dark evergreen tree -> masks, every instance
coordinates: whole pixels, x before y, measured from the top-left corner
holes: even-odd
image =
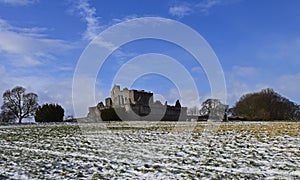
[[[56,104],[45,104],[43,105],[38,107],[38,108],[35,115],[35,121],[38,122],[62,122],[63,120],[64,114],[64,110],[60,105]]]
[[[175,107],[180,108],[181,108],[181,105],[178,99],[175,104]]]

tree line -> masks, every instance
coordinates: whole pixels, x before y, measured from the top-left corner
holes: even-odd
[[[235,104],[232,108],[229,108],[228,105],[223,104],[220,100],[216,99],[209,99],[202,103],[201,109],[199,110],[200,118],[207,119],[219,119],[223,117],[224,120],[227,120],[227,116],[229,116],[229,119],[248,120],[259,120],[263,121],[282,120],[300,120],[300,106],[286,98],[277,93],[272,89],[268,88],[262,90],[259,92],[249,93],[242,96]]]
[[[300,120],[300,106],[279,94],[272,89],[268,88],[269,89],[264,89],[259,92],[249,93],[242,96],[231,109],[227,105],[223,104],[219,99],[208,99],[202,103],[201,108],[198,112],[201,118],[209,119],[207,118],[216,119],[221,119],[219,118],[227,119],[227,115],[241,119],[248,120]],[[23,119],[35,117],[34,118],[36,122],[63,122],[64,110],[59,104],[44,104],[40,106],[38,103],[38,95],[31,92],[26,94],[26,88],[19,86],[17,86],[10,90],[6,90],[3,94],[3,103],[1,107],[0,122],[15,122],[22,123]],[[197,108],[193,106],[190,112],[197,114]],[[176,106],[181,106],[177,101]]]
[[[15,122],[22,123],[23,119],[34,117],[36,122],[62,122],[64,115],[64,109],[60,105],[56,104],[43,104],[41,107],[38,103],[38,95],[34,93],[26,93],[26,88],[19,86],[17,86],[10,90],[6,90],[3,94],[2,99],[3,97],[3,103],[1,107],[0,122]]]
[[[300,106],[279,94],[272,89],[268,88],[269,89],[264,89],[259,92],[251,93],[243,95],[240,99],[234,106],[234,107],[230,109],[230,113],[235,116],[240,116],[247,119],[254,120],[300,120]]]

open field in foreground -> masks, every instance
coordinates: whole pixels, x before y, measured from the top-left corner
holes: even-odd
[[[159,123],[133,122],[128,123],[92,124],[44,125],[0,127],[0,178],[27,179],[88,179],[120,179],[133,178],[156,179],[188,179],[204,177],[211,178],[255,178],[300,179],[300,122],[272,122],[206,123]]]

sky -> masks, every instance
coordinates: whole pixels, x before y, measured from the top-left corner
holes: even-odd
[[[48,103],[57,103],[63,106],[66,111],[65,115],[74,115],[72,89],[74,75],[81,55],[95,37],[114,25],[137,18],[152,17],[165,18],[180,22],[191,28],[201,35],[210,46],[216,55],[223,71],[226,85],[226,103],[232,106],[243,94],[258,91],[264,88],[272,88],[277,92],[295,102],[300,104],[300,1],[296,0],[196,0],[192,1],[170,0],[154,0],[150,1],[142,0],[111,1],[95,0],[0,0],[0,93],[19,85],[25,87],[28,92],[36,92],[39,97],[39,104]],[[197,106],[207,98],[211,97],[211,89],[206,72],[193,56],[175,44],[155,39],[140,39],[121,46],[108,57],[100,68],[93,88],[96,100],[101,101],[108,97],[116,75],[130,60],[141,55],[149,53],[162,54],[177,60],[190,75],[197,87],[200,97],[200,102],[192,99],[184,101],[183,105],[188,107]],[[156,74],[148,74],[136,79],[130,88],[141,89],[154,92],[160,100],[165,100],[172,105],[179,97],[178,85],[169,78]],[[174,29],[173,32],[185,39],[185,34],[181,34]],[[82,105],[82,110],[87,114],[88,107]],[[189,94],[190,90],[186,88],[181,93]],[[169,72],[178,72],[170,66]]]

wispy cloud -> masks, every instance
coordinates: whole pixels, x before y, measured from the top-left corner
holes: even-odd
[[[96,8],[92,7],[89,2],[88,0],[80,0],[76,5],[76,9],[81,17],[86,23],[86,27],[87,26],[85,31],[83,34],[83,39],[86,40],[91,40],[96,37],[101,30],[101,26],[99,22],[99,18],[101,17],[96,16]]]
[[[179,5],[177,6],[173,6],[169,8],[169,14],[173,15],[171,16],[176,16],[181,18],[192,13],[192,9],[187,5]]]
[[[11,5],[22,6],[36,3],[37,2],[39,1],[37,0],[0,0],[0,3],[10,4]]]
[[[283,93],[283,95],[288,97],[289,98],[293,97],[294,99],[291,100],[298,102],[296,103],[300,103],[300,84],[298,83],[300,80],[300,73],[295,73],[297,74],[284,75],[278,78],[277,83],[278,88],[281,93]]]
[[[188,15],[195,13],[199,13],[205,15],[209,14],[210,10],[215,7],[218,6],[234,2],[239,1],[237,0],[199,0],[198,1],[190,2],[181,2],[171,6],[169,9],[169,14],[173,16],[175,16],[181,18]]]
[[[192,72],[198,74],[204,74],[205,73],[202,67],[198,66],[196,66],[192,68],[191,71]]]
[[[252,77],[254,76],[257,77],[255,76],[259,73],[258,72],[257,68],[249,66],[233,66],[233,71],[236,76],[243,77]]]
[[[196,5],[195,7],[200,11],[198,12],[205,14],[209,13],[209,10],[216,6],[218,6],[224,3],[223,2],[222,0],[206,0],[204,1],[203,1],[197,4]]]
[[[69,49],[72,47],[68,42],[58,39],[52,39],[47,37],[43,32],[47,30],[46,28],[40,28],[36,27],[30,28],[21,28],[13,26],[4,19],[0,19],[0,50],[1,54],[7,57],[7,59],[17,66],[33,66],[41,64],[40,59],[44,59],[53,58],[56,53],[62,50]]]
[[[0,87],[0,92],[4,92],[6,89],[10,89],[17,85],[24,86],[30,92],[34,92],[39,94],[40,103],[51,102],[62,104],[66,109],[66,111],[72,113],[71,96],[71,85],[72,79],[67,77],[64,79],[61,78],[57,79],[48,77],[46,74],[66,65],[64,61],[63,63],[57,61],[64,53],[77,47],[75,47],[72,42],[47,36],[48,28],[40,27],[19,27],[4,19],[0,18]],[[0,104],[2,103],[2,99],[0,99]],[[64,70],[59,69],[59,71],[63,71]]]
[[[239,66],[237,65],[232,67],[231,71],[230,71],[226,73],[227,77],[226,76],[227,90],[227,100],[228,104],[233,105],[234,105],[234,103],[238,101],[241,96],[248,93],[258,91],[266,87],[271,87],[266,83],[264,83],[264,80],[258,81],[258,77],[261,77],[262,75],[259,69],[256,68],[251,66]]]
[[[274,38],[270,41],[266,41],[265,43],[261,44],[260,45],[260,50],[258,53],[258,57],[259,59],[267,62],[271,62],[273,64],[277,63],[280,64],[284,63],[285,64],[291,64],[290,68],[298,68],[300,64],[299,58],[300,56],[300,37],[296,37],[291,39],[285,40]]]

